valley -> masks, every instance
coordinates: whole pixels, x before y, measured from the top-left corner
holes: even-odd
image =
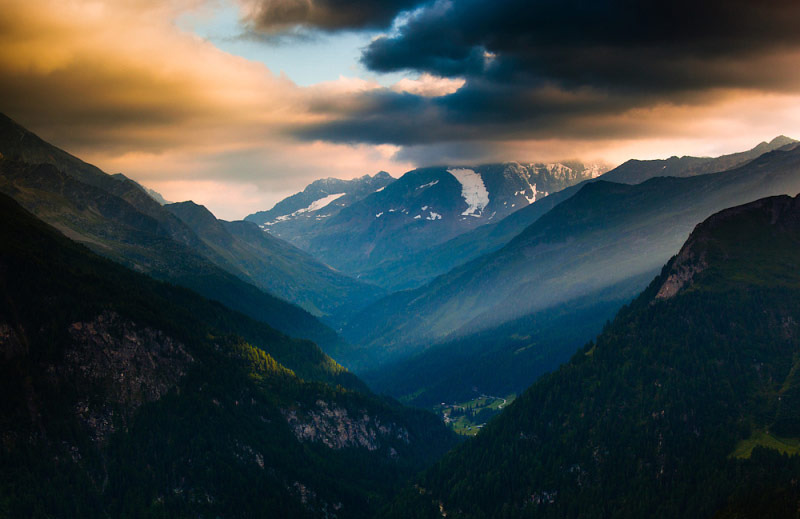
[[[796,0],[638,0],[0,0],[0,519],[800,519],[800,140],[800,2]]]
[[[798,297],[800,146],[783,136],[736,155],[628,162],[607,171],[573,162],[538,164],[506,163],[414,169],[396,179],[383,172],[350,180],[325,179],[244,220],[225,221],[193,201],[173,202],[120,174],[112,176],[46,142],[6,117],[0,126],[0,207],[2,211],[0,341],[3,394],[0,512],[11,516],[258,516],[274,508],[291,517],[582,517],[701,516],[791,508],[800,494],[792,482],[799,470],[800,434],[796,400]],[[591,506],[599,495],[608,496],[601,507]],[[60,478],[44,484],[53,469]],[[769,505],[755,496],[768,493]]]

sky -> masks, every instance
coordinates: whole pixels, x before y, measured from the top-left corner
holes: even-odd
[[[351,178],[384,170],[398,176],[414,167],[438,164],[465,165],[496,161],[545,162],[573,159],[614,165],[631,158],[660,158],[676,155],[717,155],[747,149],[782,133],[800,139],[800,2],[793,0],[592,0],[106,0],[0,0],[0,110],[42,137],[110,173],[121,172],[175,201],[193,199],[224,219],[237,219],[270,206],[320,177]]]

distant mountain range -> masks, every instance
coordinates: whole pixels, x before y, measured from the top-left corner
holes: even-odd
[[[780,195],[716,213],[696,228],[679,252],[632,305],[625,307],[605,330],[556,372],[541,379],[481,431],[477,438],[458,447],[416,481],[397,500],[386,517],[482,517],[641,518],[707,517],[726,518],[796,517],[799,502],[800,444],[798,357],[800,341],[800,199]],[[767,168],[777,157],[788,161],[788,153],[774,152],[753,166]]]
[[[405,287],[409,281],[395,274],[407,264],[407,256],[426,251],[438,244],[474,228],[502,218],[550,193],[600,174],[602,170],[596,166],[588,167],[578,163],[558,164],[533,164],[506,163],[469,167],[457,166],[428,168],[413,170],[392,182],[388,176],[363,177],[349,182],[326,180],[313,183],[302,192],[281,202],[271,211],[248,216],[248,220],[257,222],[267,231],[287,239],[324,262],[348,274],[391,290]]]
[[[717,172],[732,169],[753,160],[767,152],[792,147],[797,144],[797,140],[781,135],[768,142],[762,142],[750,150],[716,157],[696,157],[688,156],[678,157],[674,156],[667,159],[643,160],[632,159],[605,174],[602,179],[609,181],[628,184],[636,184],[657,176],[685,177]]]
[[[394,286],[400,289],[415,288],[434,278],[483,255],[493,252],[505,245],[526,228],[557,205],[572,196],[587,183],[600,179],[625,184],[638,184],[651,178],[669,176],[684,177],[719,172],[738,167],[770,151],[792,148],[798,142],[782,135],[769,142],[763,142],[749,150],[713,158],[705,157],[676,157],[660,160],[631,160],[599,176],[559,190],[552,190],[551,194],[519,209],[500,221],[494,221],[459,235],[445,242],[405,257],[405,263],[398,262],[388,273],[394,281]]]
[[[539,218],[504,247],[441,276],[420,289],[396,293],[370,306],[343,331],[346,338],[360,347],[358,370],[363,372],[384,365],[388,366],[367,377],[377,389],[398,395],[417,394],[445,379],[451,390],[465,391],[475,386],[496,391],[519,391],[542,373],[562,363],[580,344],[599,330],[607,316],[641,290],[664,262],[677,252],[695,224],[716,211],[763,196],[800,192],[800,149],[772,151],[734,170],[685,178],[658,177],[634,186],[600,181],[585,184],[572,196]],[[411,363],[391,364],[429,349],[431,353],[422,355]],[[424,385],[408,387],[408,372]],[[399,381],[409,393],[397,393],[392,381]],[[504,374],[486,384],[492,372]],[[471,362],[464,352],[474,352]]]
[[[329,178],[314,181],[303,190],[279,202],[270,210],[257,212],[246,217],[246,221],[254,222],[270,233],[302,248],[308,247],[308,237],[314,233],[320,222],[335,215],[344,208],[383,188],[396,180],[387,173],[382,171],[373,176],[365,175],[359,178],[348,180]]]
[[[0,417],[0,515],[10,517],[248,517],[280,515],[290,517],[371,517],[396,488],[454,444],[454,437],[435,416],[371,394],[361,382],[308,341],[293,339],[265,325],[185,289],[151,279],[98,256],[33,217],[7,196],[0,194],[0,286],[0,390],[3,394]]]

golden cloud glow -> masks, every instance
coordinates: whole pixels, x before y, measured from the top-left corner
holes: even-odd
[[[465,84],[465,80],[460,78],[447,78],[437,77],[427,73],[423,73],[416,79],[404,78],[392,85],[391,89],[397,92],[406,92],[417,95],[427,97],[437,97],[447,95],[455,92]]]

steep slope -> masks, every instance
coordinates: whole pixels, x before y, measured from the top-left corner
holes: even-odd
[[[680,252],[632,305],[624,309],[600,336],[555,373],[540,380],[470,442],[452,451],[397,502],[389,517],[431,517],[443,511],[450,517],[618,517],[622,518],[721,517],[796,517],[800,496],[800,422],[797,411],[800,382],[796,376],[800,346],[800,199],[783,196],[765,199],[718,213],[697,227]]]
[[[770,151],[792,148],[798,141],[780,135],[768,143],[764,142],[747,151],[711,158],[686,157],[644,161],[631,160],[597,177],[557,191],[522,208],[501,220],[467,232],[419,254],[408,256],[406,264],[396,264],[396,269],[387,273],[397,280],[395,288],[400,289],[416,288],[436,277],[481,256],[498,250],[548,211],[579,191],[586,182],[592,182],[598,179],[627,184],[637,184],[655,177],[672,176],[683,177],[720,172],[738,167]]]
[[[214,253],[192,230],[148,195],[139,185],[121,176],[111,176],[47,143],[3,116],[0,122],[0,191],[13,197],[27,209],[58,229],[68,237],[86,244],[96,252],[140,272],[187,287],[268,324],[288,334],[312,340],[328,351],[335,352],[346,346],[333,330],[302,309],[266,293],[211,262],[204,255]]]
[[[308,244],[308,238],[324,219],[329,218],[348,206],[385,187],[396,180],[387,173],[382,171],[372,176],[365,175],[359,178],[348,180],[329,178],[317,180],[310,184],[301,192],[295,194],[279,202],[270,210],[257,212],[246,217],[245,220],[255,223],[272,234],[286,240],[298,247],[305,248]]]
[[[453,440],[435,416],[403,407],[365,392],[363,384],[308,341],[296,340],[185,289],[161,283],[99,257],[40,222],[7,197],[0,195],[0,285],[0,389],[3,395],[0,417],[0,512],[8,517],[184,517],[213,516],[370,517],[376,504],[408,477],[450,446]]]
[[[409,256],[426,251],[437,245],[469,230],[503,218],[517,209],[547,195],[549,191],[558,190],[596,175],[600,171],[577,164],[530,164],[507,163],[470,167],[433,167],[410,171],[388,186],[345,208],[332,217],[321,222],[315,233],[309,236],[306,250],[334,267],[359,278],[392,290],[401,288],[408,282],[402,272],[408,264]]]
[[[229,222],[218,220],[204,207],[191,202],[180,202],[165,207],[191,228],[207,247],[197,250],[213,262],[252,284],[284,299],[299,305],[314,315],[334,321],[342,314],[346,315],[360,309],[385,293],[381,289],[356,281],[316,261],[308,254],[281,240],[262,231],[256,224],[246,221]]]
[[[686,178],[654,178],[639,185],[626,185],[600,181],[584,185],[579,192],[547,213],[500,250],[454,270],[420,289],[388,296],[354,319],[345,336],[356,344],[369,348],[374,354],[372,363],[409,355],[439,341],[461,337],[564,304],[595,300],[598,294],[613,289],[613,298],[620,303],[636,294],[665,261],[678,250],[695,224],[718,210],[764,196],[800,192],[800,150],[771,152],[736,170]]]
[[[118,179],[132,182],[138,186],[151,198],[158,203],[163,206],[172,203],[166,200],[161,194],[154,190],[146,187],[120,173],[117,173],[110,176]]]
[[[5,115],[0,112],[0,156],[7,160],[35,165],[40,164],[49,164],[65,174],[82,183],[99,189],[118,197],[134,207],[141,213],[157,221],[159,225],[177,241],[188,244],[193,238],[190,231],[175,218],[167,212],[138,184],[123,175],[109,175],[98,168],[46,142]]]

